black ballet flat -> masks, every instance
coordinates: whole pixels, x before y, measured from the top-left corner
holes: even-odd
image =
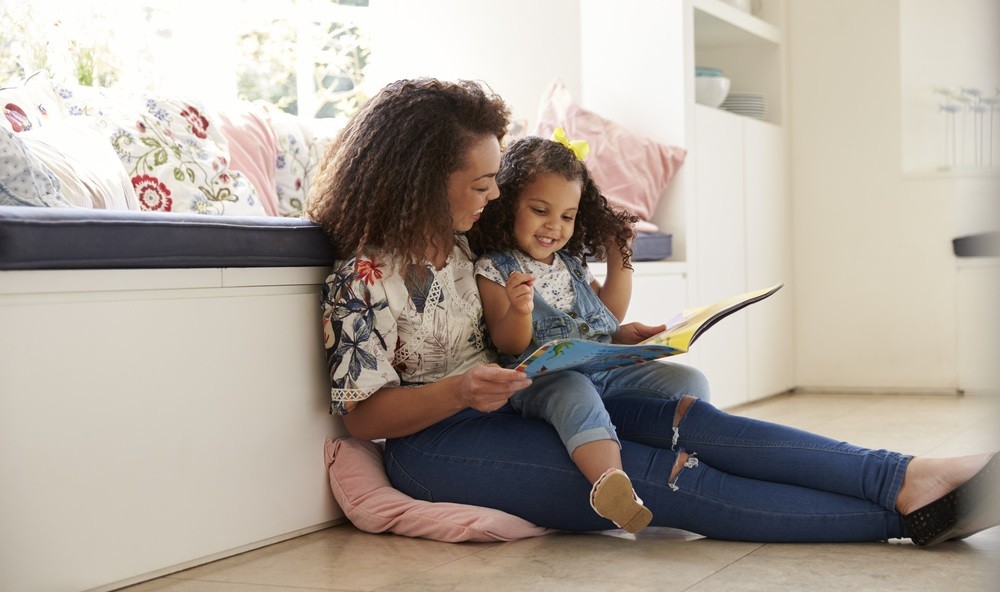
[[[997,491],[997,478],[1000,474],[1000,454],[994,454],[982,469],[966,482],[948,494],[904,516],[904,534],[918,546],[930,546],[946,540],[955,540],[964,538],[983,530],[1000,524],[1000,504],[993,496]]]

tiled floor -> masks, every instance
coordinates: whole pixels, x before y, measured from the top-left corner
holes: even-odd
[[[1000,579],[1000,528],[991,529],[960,542],[947,542],[930,549],[917,548],[906,542],[855,544],[755,544],[714,541],[671,529],[648,529],[636,537],[617,531],[589,534],[559,534],[508,543],[486,544],[452,544],[361,532],[349,525],[343,525],[128,588],[129,592],[284,592],[312,590],[410,592],[427,591],[649,591],[838,590],[961,591],[996,590]],[[1000,445],[998,400],[982,397],[799,394],[773,398],[733,412],[796,426],[865,445],[933,456],[945,456],[996,450]]]

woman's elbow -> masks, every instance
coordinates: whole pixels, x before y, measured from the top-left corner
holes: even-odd
[[[351,412],[341,416],[343,424],[350,435],[358,439],[371,440],[381,439],[383,436],[377,432],[376,427],[370,421],[366,421],[363,413],[358,413],[356,409]]]

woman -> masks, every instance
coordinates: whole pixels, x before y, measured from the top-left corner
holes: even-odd
[[[550,425],[513,412],[506,399],[531,383],[522,373],[497,366],[486,335],[470,250],[463,234],[472,228],[486,204],[498,196],[496,178],[509,111],[501,99],[475,83],[423,79],[398,81],[381,90],[350,122],[326,153],[306,211],[329,235],[340,257],[323,290],[324,334],[331,380],[332,407],[352,435],[366,439],[386,438],[385,466],[393,486],[417,499],[473,504],[500,509],[545,527],[578,531],[611,529],[612,523],[591,511],[587,483]],[[680,528],[714,538],[766,542],[869,541],[908,537],[921,546],[966,536],[996,524],[999,518],[983,508],[997,462],[992,454],[945,459],[914,458],[897,452],[864,449],[791,428],[726,414],[705,401],[709,392],[704,377],[693,368],[673,364],[675,399],[644,398],[639,391],[617,397],[606,406],[620,437],[623,469],[632,477],[635,490],[655,516],[652,525]],[[629,322],[613,336],[618,343],[635,343],[663,329]]]

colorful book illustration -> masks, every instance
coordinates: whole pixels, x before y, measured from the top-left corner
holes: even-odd
[[[720,320],[749,305],[769,297],[785,285],[781,282],[775,286],[730,297],[707,306],[684,310],[666,323],[666,329],[638,344],[628,345],[595,342],[582,339],[557,339],[544,344],[519,364],[516,369],[523,371],[530,377],[557,371],[570,369],[587,374],[686,353],[699,336]]]

